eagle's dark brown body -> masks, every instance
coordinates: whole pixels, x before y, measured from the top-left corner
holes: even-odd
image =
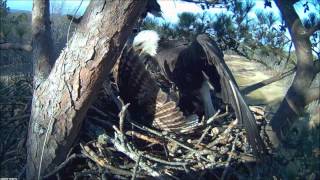
[[[179,133],[191,133],[198,119],[195,115],[188,118],[185,116],[178,106],[176,101],[172,98],[160,88],[145,67],[140,58],[133,50],[129,50],[129,52],[123,55],[120,61],[117,76],[120,95],[126,103],[132,103],[129,107],[131,117],[135,120],[146,125],[153,126],[159,129]]]
[[[214,86],[214,90],[224,103],[231,105],[241,125],[245,127],[248,135],[248,139],[254,150],[258,154],[263,153],[265,150],[263,141],[262,141],[253,116],[248,106],[245,102],[233,77],[229,69],[223,59],[223,54],[214,41],[210,39],[207,35],[199,35],[194,42],[190,43],[179,41],[170,41],[160,42],[158,53],[152,59],[157,62],[164,77],[173,83],[178,88],[180,96],[179,101],[170,96],[170,92],[164,92],[146,69],[141,57],[139,56],[131,49],[126,53],[122,57],[119,64],[118,83],[121,97],[128,103],[131,103],[130,108],[131,115],[135,120],[155,127],[164,130],[175,132],[192,132],[198,120],[195,115],[187,114],[183,108],[192,108],[192,105],[188,106],[193,100],[198,99],[193,97],[200,88],[204,80],[203,72],[208,75],[210,83]]]

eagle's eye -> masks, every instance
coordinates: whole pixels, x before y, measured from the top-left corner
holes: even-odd
[[[137,44],[137,47],[141,47],[143,43],[144,42],[141,42]]]

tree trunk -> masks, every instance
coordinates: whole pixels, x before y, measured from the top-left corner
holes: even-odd
[[[34,92],[31,117],[29,125],[27,148],[28,152],[27,163],[27,179],[36,179],[44,175],[51,169],[64,160],[74,141],[77,136],[86,112],[94,97],[96,90],[99,89],[105,76],[109,73],[121,51],[127,38],[131,31],[134,24],[145,6],[147,1],[123,0],[100,0],[98,1],[91,1],[76,31],[73,36],[69,41],[67,46],[61,53],[49,75],[44,81],[40,81],[35,88]],[[36,53],[39,47],[34,43],[33,51]]]
[[[299,117],[304,110],[304,108],[308,103],[307,99],[308,95],[308,88],[310,88],[312,82],[316,74],[316,69],[314,65],[312,52],[311,49],[311,43],[309,39],[310,35],[307,29],[304,28],[298,16],[293,7],[294,2],[288,1],[279,0],[275,1],[283,16],[286,22],[294,45],[297,58],[297,69],[295,77],[292,84],[287,93],[279,108],[275,114],[271,121],[271,125],[272,129],[276,134],[271,134],[272,138],[271,140],[276,147],[283,139],[283,135],[285,135],[287,130],[291,127],[292,123]]]
[[[34,77],[33,81],[34,89],[38,87],[48,76],[50,72],[51,68],[53,64],[52,55],[53,44],[51,36],[50,15],[50,11],[49,9],[50,5],[49,0],[33,0],[32,21],[32,42],[33,64]]]

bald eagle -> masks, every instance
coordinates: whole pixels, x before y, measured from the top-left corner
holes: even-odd
[[[131,104],[129,110],[133,119],[147,125],[171,132],[178,133],[191,133],[196,129],[199,123],[199,118],[202,114],[207,118],[211,117],[216,111],[213,104],[210,90],[214,92],[214,96],[231,106],[234,111],[239,124],[244,126],[247,132],[248,140],[254,151],[258,154],[265,153],[265,147],[260,135],[253,116],[242,96],[232,74],[223,59],[223,54],[214,41],[206,34],[198,35],[192,43],[180,40],[160,40],[159,35],[154,31],[147,30],[139,33],[134,39],[132,45],[127,48],[120,59],[118,68],[117,79],[120,95],[124,101]],[[158,82],[146,68],[146,61],[154,62],[159,69],[162,77],[175,86],[179,93],[179,96],[164,90]],[[203,110],[203,114],[197,111],[195,105],[198,101]]]

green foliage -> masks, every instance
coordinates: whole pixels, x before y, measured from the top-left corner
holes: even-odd
[[[235,45],[233,41],[236,37],[236,27],[232,19],[232,16],[225,13],[221,13],[217,15],[215,20],[212,24],[212,27],[214,31],[215,36],[217,39],[220,46],[223,50],[228,49],[229,49]]]
[[[8,18],[9,8],[7,6],[7,0],[0,0],[0,25],[1,23],[0,30],[0,42],[3,41],[5,41],[9,34],[11,30],[9,25]]]
[[[195,14],[188,12],[184,12],[178,15],[179,20],[178,23],[178,27],[184,29],[188,30],[193,25],[197,19],[197,16]]]
[[[308,29],[313,27],[317,24],[320,24],[320,16],[313,12],[310,12],[307,18],[303,19],[303,23],[304,27]],[[320,59],[320,45],[319,47],[320,41],[320,32],[318,31],[316,31],[311,37],[310,39],[312,44],[312,49],[315,54],[316,52],[317,58],[319,61]],[[320,8],[320,5],[319,6]]]
[[[160,27],[159,26],[159,22],[157,21],[153,18],[148,17],[143,21],[142,26],[141,28],[145,30],[153,30],[158,31]]]
[[[9,7],[7,7],[7,0],[0,0],[0,17],[6,17],[8,15]]]
[[[181,37],[186,38],[191,40],[195,38],[198,34],[204,33],[209,29],[209,25],[212,17],[205,13],[200,14],[196,14],[188,12],[185,12],[178,15],[179,19],[175,29],[176,29],[176,31],[177,37]]]
[[[31,31],[30,22],[28,15],[26,13],[23,13],[19,14],[13,18],[14,28],[17,35],[18,35],[19,41],[23,41],[23,37],[28,33]]]
[[[144,30],[154,30],[158,32],[161,36],[161,37],[168,38],[175,38],[177,37],[177,33],[176,28],[173,26],[174,25],[168,22],[165,22],[161,24],[154,18],[147,17],[143,22],[141,27],[143,31]]]
[[[235,1],[231,1],[231,2],[227,7],[227,9],[233,13],[232,17],[239,25],[244,22],[245,19],[247,18],[248,14],[253,8],[255,4],[250,0],[245,1],[241,1],[233,0]]]

